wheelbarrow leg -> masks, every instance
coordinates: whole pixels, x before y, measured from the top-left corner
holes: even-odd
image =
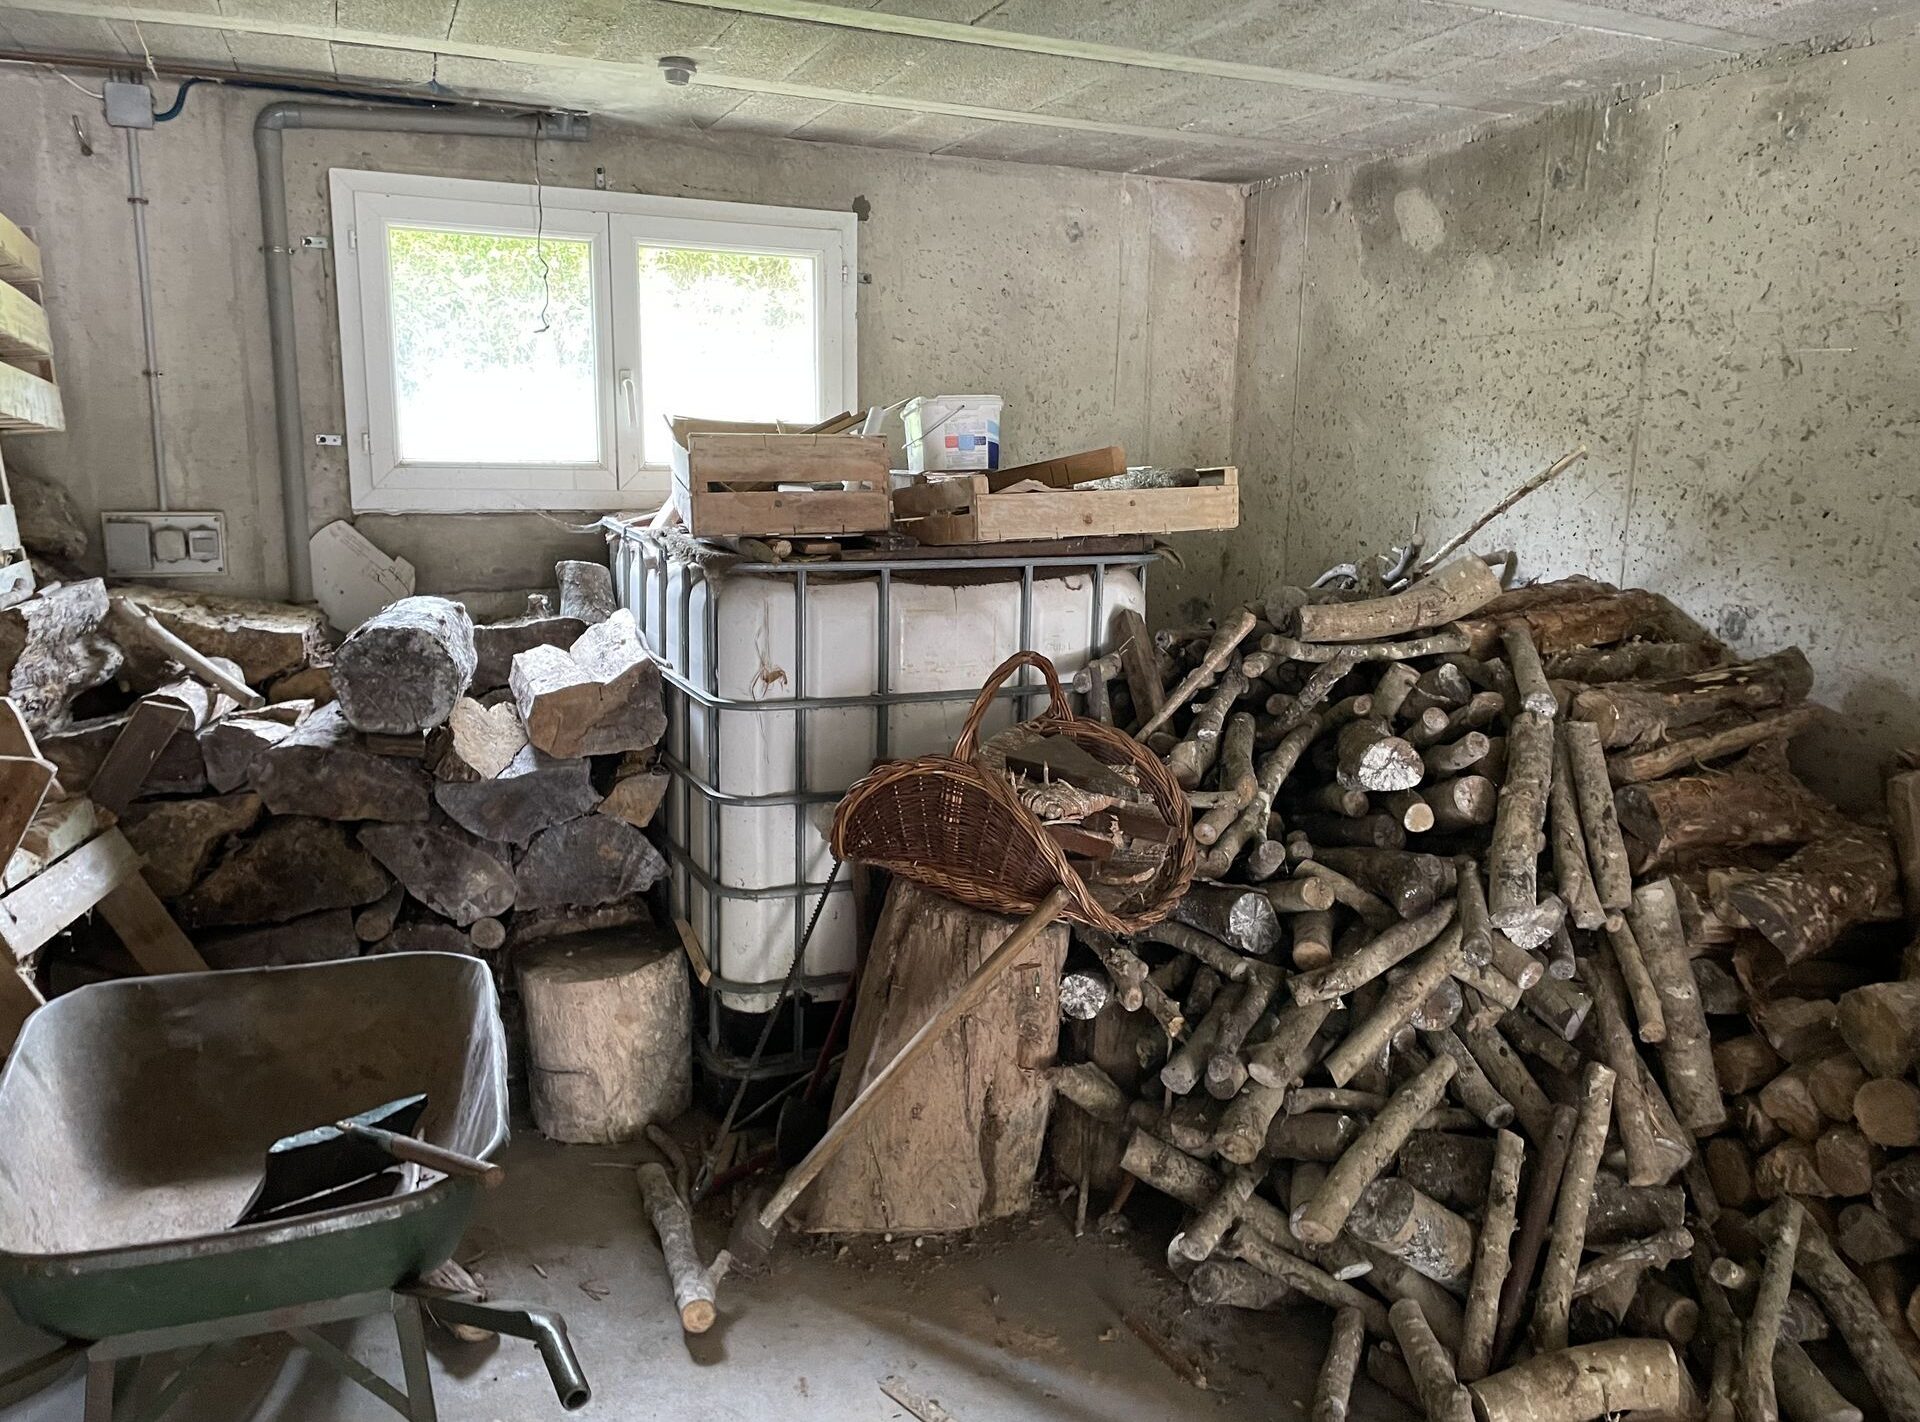
[[[83,1422],[113,1422],[119,1401],[129,1390],[140,1365],[138,1357],[106,1358],[90,1357],[88,1362]]]
[[[421,1300],[397,1292],[394,1297],[394,1314],[403,1370],[409,1422],[438,1422],[426,1344]]]

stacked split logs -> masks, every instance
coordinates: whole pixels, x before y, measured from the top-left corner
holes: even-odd
[[[1093,713],[1133,729],[1191,786],[1201,874],[1168,923],[1125,943],[1078,932],[1068,974],[1094,1013],[1070,1024],[1057,1083],[1053,1159],[1082,1190],[1147,1184],[1190,1210],[1167,1255],[1196,1303],[1261,1309],[1300,1296],[1336,1310],[1315,1417],[1339,1418],[1358,1367],[1439,1422],[1579,1422],[1629,1410],[1799,1422],[1859,1422],[1824,1374],[1848,1354],[1890,1417],[1920,1422],[1920,1152],[1920,955],[1901,956],[1903,899],[1920,907],[1920,769],[1892,778],[1888,818],[1842,814],[1794,777],[1784,746],[1814,719],[1809,664],[1797,649],[1742,662],[1657,595],[1575,579],[1505,591],[1485,560],[1464,557],[1389,590],[1287,591],[1200,628],[1149,636],[1136,619],[1078,681]]]
[[[93,619],[113,667],[132,706],[77,720],[64,707],[41,722],[40,745],[67,792],[103,798],[101,763],[143,704],[158,697],[188,711],[141,776],[108,806],[145,862],[144,875],[215,968],[308,962],[396,951],[453,951],[483,956],[511,992],[513,955],[536,942],[650,922],[643,896],[665,873],[665,861],[645,833],[667,787],[654,753],[665,726],[658,670],[646,654],[630,612],[617,610],[606,566],[571,562],[558,566],[558,596],[540,595],[527,616],[478,627],[455,601],[409,597],[373,616],[333,650],[316,613],[304,609],[133,590],[112,602],[149,615],[229,673],[251,707],[170,663],[131,628],[104,616]],[[115,965],[81,952],[48,963],[83,980]],[[104,609],[109,599],[97,583],[80,588]]]

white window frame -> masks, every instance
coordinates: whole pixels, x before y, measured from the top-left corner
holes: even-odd
[[[691,246],[804,256],[817,260],[815,291],[821,418],[853,407],[856,388],[856,216],[851,213],[335,168],[329,172],[351,500],[355,512],[484,512],[533,509],[598,512],[656,507],[671,489],[669,467],[645,464],[641,412],[637,246]],[[398,460],[386,271],[386,226],[395,223],[588,238],[594,243],[593,282],[599,326],[595,352],[603,458],[598,464],[411,464]]]

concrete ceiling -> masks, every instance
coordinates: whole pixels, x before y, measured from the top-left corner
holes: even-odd
[[[1558,0],[770,0],[0,0],[0,48],[42,55],[95,56],[442,93],[450,96],[587,110],[644,124],[882,146],[901,150],[1234,181],[1276,176],[1331,158],[1395,149],[1617,85],[1641,83],[1794,42],[1837,38],[1897,13],[1920,13],[1920,0],[1632,0],[1632,8]],[[657,62],[668,54],[693,58],[698,72],[685,88],[669,85]]]

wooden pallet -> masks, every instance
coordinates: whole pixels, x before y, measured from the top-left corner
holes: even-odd
[[[0,455],[0,610],[31,598],[35,590],[36,583],[30,562],[21,542],[15,509],[11,502],[10,489],[6,475],[4,457]]]
[[[55,376],[50,325],[42,300],[42,268],[39,248],[27,233],[0,213],[0,432],[17,433],[53,432],[65,429],[64,411]]]
[[[990,473],[953,475],[894,491],[893,508],[901,530],[926,545],[943,546],[1058,538],[1213,531],[1237,527],[1239,520],[1237,467],[1225,466],[1198,470],[1198,483],[1189,486],[1114,490],[1075,488],[1026,492],[994,492]]]

